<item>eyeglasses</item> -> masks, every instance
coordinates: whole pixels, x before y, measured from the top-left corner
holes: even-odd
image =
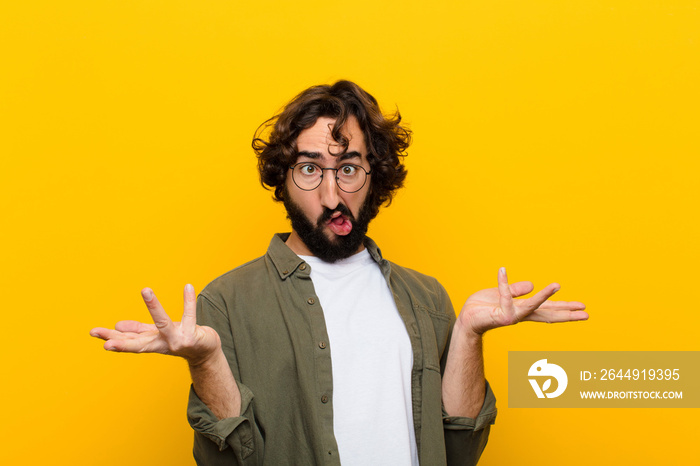
[[[344,164],[337,168],[323,168],[314,163],[308,162],[301,162],[290,166],[293,180],[296,186],[303,190],[308,191],[316,189],[321,183],[326,170],[334,171],[336,183],[341,190],[347,193],[354,193],[362,189],[366,182],[367,178],[371,171],[367,171],[361,166],[353,164]]]

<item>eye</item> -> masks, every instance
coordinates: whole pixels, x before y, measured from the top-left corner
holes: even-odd
[[[318,170],[319,170],[317,166],[313,164],[304,164],[299,167],[299,170],[302,175],[309,176],[316,174],[317,174]]]
[[[353,165],[344,165],[340,167],[339,172],[341,176],[347,177],[351,177],[356,175],[358,171],[358,167],[357,167]]]

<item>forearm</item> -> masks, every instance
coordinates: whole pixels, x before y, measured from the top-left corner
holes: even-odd
[[[482,336],[462,327],[458,319],[453,330],[448,356],[442,381],[442,400],[446,413],[450,416],[476,418],[482,407],[485,394],[485,382],[482,343]]]
[[[240,416],[241,408],[241,395],[225,356],[222,350],[218,350],[209,358],[197,364],[189,363],[190,371],[194,389],[197,395],[220,420],[227,418]]]

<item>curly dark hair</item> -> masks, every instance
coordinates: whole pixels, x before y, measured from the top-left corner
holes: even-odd
[[[256,130],[252,146],[257,155],[261,184],[267,189],[274,189],[274,200],[284,201],[284,188],[288,169],[297,159],[297,138],[302,131],[313,126],[319,117],[328,117],[337,120],[330,134],[342,149],[339,155],[346,151],[349,143],[342,130],[348,118],[354,116],[364,134],[368,151],[367,158],[371,169],[370,190],[367,202],[372,218],[376,216],[382,203],[390,204],[396,190],[403,186],[407,172],[402,160],[411,142],[411,130],[400,124],[401,116],[397,109],[394,115],[383,115],[375,98],[353,82],[342,80],[332,85],[320,85],[311,87],[303,91],[287,104],[281,112],[265,122]]]

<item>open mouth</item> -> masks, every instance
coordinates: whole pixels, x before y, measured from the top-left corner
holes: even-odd
[[[336,211],[327,222],[326,224],[331,231],[337,235],[344,236],[350,233],[352,229],[352,224],[348,217],[340,212]]]

